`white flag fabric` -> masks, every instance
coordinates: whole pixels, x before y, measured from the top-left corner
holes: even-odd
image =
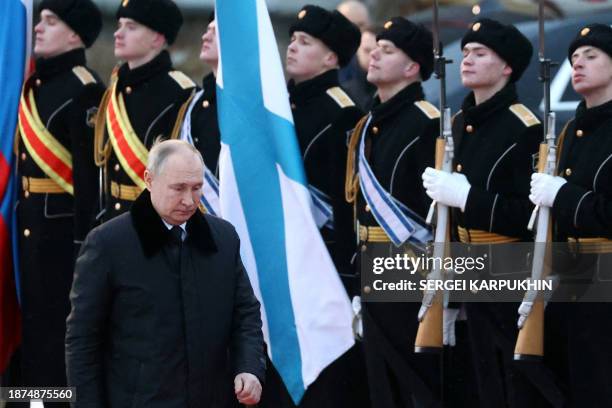
[[[350,303],[315,223],[312,213],[312,202],[295,133],[283,71],[265,0],[216,0],[216,13],[220,58],[217,80],[219,122],[221,134],[220,173],[220,205],[222,217],[233,223],[240,235],[242,258],[256,294],[261,302],[265,336],[271,360],[281,376],[294,402],[299,403],[306,389],[324,368],[355,344],[351,327],[352,315]]]

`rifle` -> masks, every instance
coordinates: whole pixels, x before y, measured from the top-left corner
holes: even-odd
[[[440,133],[436,141],[435,160],[435,169],[451,172],[454,149],[451,124],[451,116],[450,109],[447,105],[446,94],[446,65],[453,62],[444,57],[439,33],[438,0],[434,0],[433,7],[433,14],[434,73],[440,84]],[[427,291],[424,296],[418,317],[420,321],[415,342],[415,353],[430,352],[440,352],[443,347],[443,301],[442,293]],[[437,259],[443,258],[447,248],[447,244],[450,240],[450,222],[448,206],[433,201],[431,205],[427,217],[427,223],[430,224],[433,217],[434,210],[437,206],[433,256]],[[428,274],[428,279],[442,279],[444,271],[436,267]]]
[[[544,101],[544,141],[540,144],[539,153],[538,172],[547,174],[554,175],[556,164],[556,156],[555,113],[550,111],[550,72],[553,62],[545,57],[544,16],[544,0],[539,0],[539,50],[540,72],[539,80],[543,83]],[[540,360],[544,353],[544,300],[532,292],[527,292],[524,298],[524,302],[532,302],[532,308],[518,334],[514,354],[514,360]],[[551,231],[550,208],[536,205],[529,220],[528,229],[532,231],[537,215],[537,223],[531,279],[536,280],[542,279],[549,271],[545,269],[549,255],[546,244],[551,241]]]

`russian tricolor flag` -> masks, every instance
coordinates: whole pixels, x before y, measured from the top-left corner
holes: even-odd
[[[271,360],[280,374],[294,402],[299,403],[306,389],[324,368],[355,344],[351,327],[352,315],[350,303],[321,237],[312,214],[312,203],[295,132],[279,54],[265,0],[216,0],[216,13],[220,51],[220,58],[217,83],[222,148],[220,158],[220,197],[221,215],[234,224],[241,238],[242,257],[256,294],[261,302],[265,336]]]
[[[0,15],[0,374],[6,369],[12,354],[20,343],[21,337],[21,323],[18,302],[18,294],[16,282],[18,281],[17,265],[13,262],[13,254],[16,250],[16,229],[15,213],[14,209],[17,185],[13,168],[14,158],[13,149],[20,92],[24,78],[31,42],[32,0],[2,0],[3,6]]]

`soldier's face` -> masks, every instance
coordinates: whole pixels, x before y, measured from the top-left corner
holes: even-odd
[[[135,61],[145,58],[149,55],[158,51],[165,43],[165,39],[163,35],[129,18],[120,18],[118,22],[118,27],[114,34],[115,44],[114,52],[116,58],[126,61]]]
[[[571,55],[572,69],[572,84],[576,92],[585,97],[591,96],[592,94],[612,89],[612,60],[608,54],[597,48],[592,46],[581,46]]]
[[[202,37],[202,45],[200,55],[200,59],[206,64],[212,67],[216,67],[218,63],[218,52],[217,41],[216,26],[216,22],[214,19],[208,26],[206,31]]]
[[[187,221],[197,210],[200,199],[203,180],[203,167],[199,158],[191,151],[185,148],[169,156],[155,175],[145,170],[145,182],[151,195],[151,201],[153,206],[162,219],[173,225],[179,225]]]
[[[511,68],[494,51],[482,44],[474,42],[465,45],[463,49],[463,55],[461,65],[461,78],[464,86],[471,89],[475,89],[495,87],[502,82],[507,80],[512,72]]]
[[[375,49],[377,45],[376,41],[376,37],[374,33],[370,31],[365,31],[362,33],[360,45],[357,51],[357,57],[360,68],[367,73],[369,66],[370,60],[370,56],[371,52]]]
[[[53,57],[61,54],[71,49],[80,42],[79,36],[69,27],[54,13],[46,9],[41,11],[39,23],[34,27],[35,37],[35,41],[34,52],[38,57],[47,58]]]
[[[337,67],[337,56],[320,40],[304,32],[297,31],[292,34],[290,43],[287,50],[286,63],[286,70],[288,75],[297,83],[313,78],[330,69]]]
[[[367,80],[371,83],[377,86],[389,85],[402,82],[409,78],[413,70],[414,62],[400,49],[395,46],[394,43],[388,40],[379,40],[376,46],[371,52],[367,76]]]

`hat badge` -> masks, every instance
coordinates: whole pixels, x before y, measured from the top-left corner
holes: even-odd
[[[580,33],[582,35],[580,36],[585,36],[590,32],[590,28],[586,27],[582,29]]]
[[[393,24],[393,22],[391,21],[387,21],[384,25],[384,29],[390,29]]]
[[[481,25],[481,24],[482,23],[478,22],[476,23],[472,26],[472,30],[475,32],[476,32],[480,29]]]
[[[302,19],[306,16],[307,12],[306,10],[301,10],[298,14],[298,19]]]
[[[122,7],[126,7],[128,5],[129,1],[130,0],[123,0],[122,3]]]

